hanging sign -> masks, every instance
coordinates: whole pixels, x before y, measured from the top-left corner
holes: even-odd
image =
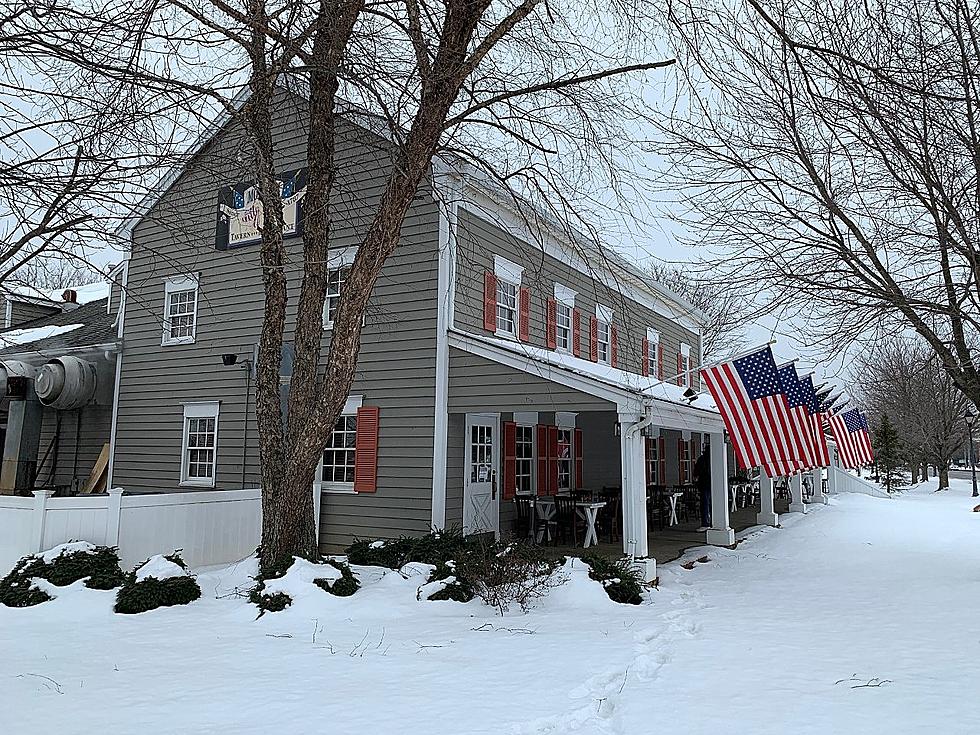
[[[263,205],[259,197],[258,189],[253,181],[222,188],[218,193],[217,219],[215,241],[215,249],[220,250],[231,249],[261,241],[260,231],[263,221]],[[307,185],[306,168],[285,172],[278,176],[283,216],[283,237],[297,236],[302,233],[302,200],[305,194]]]

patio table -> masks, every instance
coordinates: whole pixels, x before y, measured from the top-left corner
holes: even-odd
[[[586,521],[586,533],[583,548],[587,548],[593,544],[598,544],[596,526],[597,515],[600,509],[606,506],[606,501],[576,501],[575,506],[577,514]],[[556,511],[554,501],[551,497],[537,497],[534,504],[539,518],[544,522],[542,527],[539,531],[539,543],[543,538],[546,531],[550,535],[548,524],[555,516]]]

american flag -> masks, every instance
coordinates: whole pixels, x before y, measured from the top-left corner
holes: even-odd
[[[814,442],[806,396],[795,367],[794,363],[788,363],[778,368],[778,373],[781,389],[786,397],[792,431],[790,437],[794,445],[794,452],[806,463],[806,469],[816,467]]]
[[[858,468],[873,461],[873,454],[866,420],[857,408],[853,408],[846,411],[830,414],[829,422],[838,450],[841,462],[845,467]]]
[[[830,465],[830,455],[823,426],[825,416],[821,411],[821,403],[818,397],[813,384],[812,375],[808,375],[801,380],[804,392],[806,396],[809,415],[814,444],[816,465],[823,467]],[[829,396],[829,389],[824,397]]]
[[[793,430],[786,398],[782,391],[775,362],[770,348],[767,346],[752,353],[721,364],[702,369],[701,374],[720,411],[733,444],[737,461],[742,468],[762,467],[771,477],[790,475],[804,468],[805,462],[795,449],[791,438]]]

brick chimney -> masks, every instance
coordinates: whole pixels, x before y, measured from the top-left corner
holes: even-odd
[[[73,289],[66,289],[62,295],[62,300],[66,303],[77,304],[77,291]]]

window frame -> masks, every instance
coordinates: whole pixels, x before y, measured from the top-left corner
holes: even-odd
[[[536,495],[535,470],[537,461],[535,432],[536,424],[515,422],[516,431],[515,458],[515,495],[521,495],[532,496]],[[529,489],[522,489],[520,481],[521,477],[526,477]],[[522,444],[528,451],[527,456],[522,456],[520,450]],[[527,473],[521,472],[522,463],[526,463]],[[522,433],[526,432],[526,437],[522,438]]]
[[[325,446],[321,452],[317,466],[314,481],[315,491],[320,493],[324,492],[338,494],[354,495],[358,494],[354,489],[354,482],[323,482],[323,455],[330,448]],[[338,419],[351,416],[356,417],[357,411],[362,405],[364,398],[360,395],[353,395],[348,397],[344,407]],[[355,423],[355,440],[354,451],[356,460],[357,427]]]
[[[199,284],[199,274],[193,274],[168,277],[165,281],[163,323],[161,346],[168,346],[194,344],[196,340],[196,331],[198,324]],[[186,292],[193,292],[193,309],[190,313],[191,319],[191,334],[179,337],[171,337],[171,296]]]
[[[571,492],[574,482],[574,439],[575,431],[574,427],[557,425],[557,440],[558,456],[554,457],[557,467],[556,493],[566,494]],[[568,452],[566,457],[561,457],[561,447],[567,444]],[[567,485],[563,487],[562,482],[563,475],[567,476]],[[563,442],[563,435],[567,435],[567,442]]]
[[[647,328],[647,354],[643,357],[647,362],[648,377],[661,378],[659,371],[660,351],[660,333],[651,328]]]
[[[596,337],[596,354],[598,363],[611,366],[612,348],[612,326],[614,319],[614,311],[610,308],[598,303],[596,304],[595,315],[597,324]],[[603,344],[605,344],[605,356],[603,356]]]
[[[510,340],[519,341],[520,319],[520,295],[523,279],[523,267],[498,255],[494,255],[495,295],[496,323],[495,336]],[[502,328],[501,309],[501,285],[512,287],[514,291],[513,314],[512,321],[513,327],[512,331]],[[504,309],[509,308],[503,304]]]
[[[691,346],[681,342],[679,352],[681,362],[679,371],[681,381],[680,386],[688,388],[692,387],[691,360]]]
[[[183,403],[181,452],[180,487],[211,488],[215,487],[217,471],[219,424],[220,401],[195,401]],[[190,468],[189,454],[192,449],[208,449],[208,447],[192,447],[188,445],[190,421],[199,419],[214,419],[214,425],[213,434],[214,438],[213,445],[209,448],[212,452],[211,471],[211,478],[190,477],[188,473]]]
[[[575,307],[576,292],[565,286],[556,282],[554,286],[554,297],[556,306],[555,313],[555,337],[556,351],[567,354],[573,354],[573,314]],[[567,315],[567,326],[562,326],[562,315],[563,309]],[[562,337],[564,331],[565,345],[562,345]]]
[[[520,314],[520,284],[497,276],[496,281],[495,291],[496,307],[496,326],[495,336],[514,340],[518,340],[518,334]],[[513,289],[513,306],[502,303],[501,294],[505,289]],[[511,312],[511,316],[505,320],[510,322],[512,328],[508,329],[503,326],[505,319],[502,315],[502,310]]]
[[[333,329],[334,324],[334,320],[328,318],[329,310],[329,301],[331,297],[329,290],[330,286],[329,283],[330,275],[336,271],[340,271],[349,270],[355,259],[357,248],[353,246],[333,251],[328,257],[327,262],[328,271],[327,276],[328,279],[327,290],[322,308],[322,323],[323,329],[328,331]],[[338,299],[344,282],[346,282],[346,276],[339,281],[338,293],[333,297]]]

